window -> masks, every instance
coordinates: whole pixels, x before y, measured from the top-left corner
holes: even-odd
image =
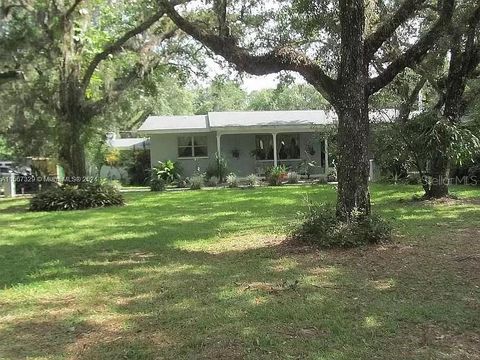
[[[282,160],[285,159],[300,159],[299,134],[278,134],[277,137],[278,158]]]
[[[178,138],[178,157],[180,158],[203,157],[208,157],[207,136],[182,136]]]
[[[273,150],[273,136],[271,135],[256,135],[256,139],[255,140],[256,144],[255,155],[256,160],[273,160],[274,156],[273,155],[274,151]]]

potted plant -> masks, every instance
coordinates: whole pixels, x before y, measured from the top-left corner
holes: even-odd
[[[275,186],[281,185],[283,181],[287,180],[287,169],[285,165],[278,165],[280,166],[275,166],[266,171],[266,176],[267,180],[270,185]]]

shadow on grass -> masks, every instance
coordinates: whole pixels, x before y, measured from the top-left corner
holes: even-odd
[[[29,357],[69,357],[86,359],[221,358],[372,358],[422,358],[422,348],[434,352],[446,344],[434,340],[421,340],[432,324],[444,334],[475,330],[478,301],[472,300],[473,277],[465,270],[468,263],[451,260],[463,252],[476,252],[479,245],[456,236],[437,238],[430,233],[424,243],[409,244],[409,240],[392,246],[340,251],[294,251],[282,245],[265,246],[257,236],[282,227],[301,206],[302,190],[293,189],[294,194],[281,190],[221,193],[216,191],[183,194],[131,196],[126,207],[66,213],[24,213],[12,206],[0,223],[12,225],[0,246],[0,285],[10,297],[0,300],[0,316],[7,320],[0,325],[0,355],[15,359]],[[438,230],[439,234],[452,229],[453,221],[478,218],[479,207],[406,209],[386,204],[378,208],[398,225],[427,229],[439,227],[438,222],[449,222]],[[241,242],[244,233],[260,242],[254,247],[231,250],[230,245],[221,245],[228,237]],[[467,354],[474,354],[474,345],[467,343]],[[331,194],[317,196],[321,200],[331,198]]]

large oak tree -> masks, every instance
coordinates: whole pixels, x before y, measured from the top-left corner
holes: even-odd
[[[1,43],[9,51],[2,55],[2,62],[12,64],[21,68],[28,78],[22,90],[31,95],[29,109],[35,109],[37,100],[44,106],[44,112],[49,112],[54,120],[55,133],[59,159],[69,177],[82,177],[86,175],[85,146],[94,118],[107,111],[122,95],[126,90],[136,85],[148,74],[158,68],[167,66],[166,45],[176,33],[175,27],[160,20],[166,14],[162,6],[150,1],[90,1],[86,0],[52,1],[12,1],[12,6],[2,24]],[[1,75],[0,79],[11,80],[15,78],[13,71]]]
[[[240,70],[257,76],[286,70],[299,73],[327,99],[338,114],[338,188],[337,215],[347,221],[355,210],[368,214],[370,210],[367,149],[369,132],[368,103],[370,97],[387,85],[402,71],[419,63],[448,28],[455,8],[455,0],[441,0],[437,3],[425,0],[404,0],[401,4],[384,3],[376,8],[367,7],[364,0],[311,1],[293,1],[287,12],[280,12],[280,5],[269,13],[282,13],[287,19],[282,26],[299,18],[304,30],[317,35],[310,38],[301,36],[294,39],[286,34],[294,28],[289,28],[276,38],[277,28],[268,33],[271,24],[252,21],[256,14],[251,13],[251,18],[246,17],[249,5],[239,7],[237,3],[228,4],[226,0],[215,0],[212,8],[217,26],[207,26],[196,20],[196,16],[204,16],[205,8],[199,8],[183,15],[165,0],[159,0],[172,20],[179,28],[234,65]],[[419,29],[420,23],[429,29],[421,33],[417,31],[405,41],[401,52],[395,53],[388,50],[390,42],[399,40],[405,28]],[[236,30],[248,28],[249,21],[260,28],[255,31],[251,28],[243,32]],[[324,48],[320,44],[330,44],[329,51],[315,51]],[[424,24],[418,14],[428,11]]]

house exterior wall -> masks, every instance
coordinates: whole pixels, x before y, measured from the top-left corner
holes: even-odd
[[[255,149],[255,134],[227,134],[221,136],[221,151],[222,155],[226,160],[228,165],[229,171],[233,172],[239,176],[246,176],[255,172],[255,161],[250,152]],[[233,157],[233,150],[238,151],[238,157]]]
[[[155,134],[151,135],[150,142],[151,161],[152,167],[157,165],[159,161],[163,161],[170,160],[178,162],[182,166],[184,175],[188,177],[195,173],[197,167],[200,167],[200,171],[204,172],[210,163],[215,159],[216,147],[216,136],[214,132],[202,133],[190,133],[168,134]],[[178,138],[184,136],[207,136],[208,157],[190,158],[178,158]]]
[[[217,150],[217,132],[199,133],[159,134],[151,135],[150,143],[151,159],[152,166],[156,166],[159,161],[164,161],[168,160],[177,161],[183,168],[184,176],[191,176],[199,167],[201,172],[205,172],[209,164],[214,163]],[[244,133],[242,134],[225,134],[221,135],[221,152],[228,164],[229,170],[242,177],[253,173],[262,175],[266,168],[273,166],[273,160],[259,161],[251,153],[256,147],[256,133]],[[204,158],[178,158],[178,137],[192,135],[207,136],[208,157]],[[315,175],[324,174],[325,171],[322,165],[322,158],[324,153],[323,142],[318,139],[316,134],[311,132],[309,133],[303,132],[299,134],[299,140],[300,158],[304,160],[307,156],[305,151],[310,144],[313,148],[315,153],[308,156],[308,161],[314,161],[318,166],[311,171]],[[278,164],[292,165],[293,168],[297,167],[301,161],[291,161],[278,159]],[[236,149],[238,152],[238,157],[233,156]],[[279,151],[279,145],[276,150]]]

